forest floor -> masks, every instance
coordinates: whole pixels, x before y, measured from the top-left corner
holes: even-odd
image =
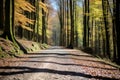
[[[0,39],[0,58],[4,58],[8,57],[6,58],[11,57],[17,57],[15,56],[23,55],[25,53],[26,55],[27,52],[31,52],[40,51],[42,49],[47,49],[45,48],[50,47],[46,44],[41,44],[36,42],[30,41],[23,39],[18,39],[17,37],[17,40],[21,46],[25,49],[25,52],[24,52],[19,48],[21,47],[17,47],[19,46],[15,44],[17,43],[14,43],[7,39],[1,38]]]
[[[37,52],[31,53],[26,54],[21,56],[17,58],[4,58],[0,59],[0,80],[120,80],[120,70],[117,68],[109,64],[108,64],[101,60],[96,58],[91,55],[85,53],[79,50],[73,49],[66,49],[62,47],[59,47],[55,46],[45,50],[41,50]]]

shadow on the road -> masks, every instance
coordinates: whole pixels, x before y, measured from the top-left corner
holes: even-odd
[[[50,56],[52,55],[44,56],[36,56],[32,55],[34,56],[24,57],[18,57],[21,58],[53,58],[66,59],[72,59],[82,61],[88,61],[95,62],[104,63],[104,62],[92,60],[86,59],[81,59],[72,57],[68,57],[67,55],[67,57],[63,56],[58,56],[54,55]]]
[[[14,72],[16,71],[12,72],[0,72],[0,75],[4,76],[13,75],[19,74],[30,73],[48,73],[55,74],[64,75],[77,76],[88,78],[93,78],[105,80],[117,80],[117,79],[105,77],[99,76],[91,76],[91,75],[78,72],[68,71],[63,71],[51,69],[43,68],[34,68],[30,67],[18,66],[19,67],[13,66],[10,67],[8,66],[4,67],[0,67],[0,69],[12,69],[19,70],[21,71],[18,71]]]
[[[84,57],[94,57],[91,55],[81,55],[75,54],[63,53],[29,53],[26,55],[52,55],[65,56],[71,56]]]
[[[49,48],[48,49],[48,50],[59,49],[65,49],[65,47],[61,46],[53,46]]]
[[[117,69],[107,68],[99,67],[91,66],[80,64],[76,64],[66,63],[62,63],[49,61],[28,61],[22,60],[24,61],[9,61],[12,62],[27,62],[28,64],[28,62],[32,63],[30,62],[35,63],[40,63],[38,64],[43,63],[47,63],[60,65],[67,66],[79,66],[91,68],[94,68],[107,70],[115,70]]]
[[[81,61],[85,61],[98,63],[107,65],[117,68],[116,66],[110,64],[100,61],[98,61],[90,59],[85,58],[83,59],[79,57],[79,58],[74,57],[62,56],[58,55],[60,56],[56,55],[46,55],[48,56],[44,55],[38,55],[40,53],[37,54],[36,52],[37,55],[30,55],[32,56],[26,57],[18,57],[21,58],[53,58],[66,59],[71,59]],[[87,55],[81,55],[81,57],[84,56],[85,57]],[[34,53],[33,52],[33,54],[34,54]],[[45,54],[46,54],[46,53],[45,52]],[[47,52],[47,54],[48,54],[48,53]],[[57,53],[56,52],[56,54],[57,54]]]

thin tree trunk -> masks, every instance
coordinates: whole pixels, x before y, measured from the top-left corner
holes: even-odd
[[[90,14],[89,3],[90,3],[89,0],[87,0],[87,15],[88,13],[87,18],[87,25],[86,23],[87,27],[87,47],[89,47],[89,34],[90,36],[89,31],[90,29],[89,24],[90,26],[89,21],[89,12]]]
[[[78,32],[77,19],[78,19],[77,16],[77,5],[75,1],[75,12],[74,10],[75,14],[74,13],[75,17],[75,47],[78,47]]]
[[[4,16],[3,18],[3,0],[0,0],[0,29],[3,29],[3,22],[4,24],[3,20]]]
[[[102,2],[103,14],[105,27],[106,41],[106,50],[107,56],[110,60],[110,38],[109,31],[108,20],[107,15],[108,17],[108,10],[106,6],[107,6],[107,1],[106,0],[102,0]]]
[[[117,37],[117,50],[118,56],[117,63],[120,64],[120,35],[119,37],[120,31],[120,25],[119,27],[120,21],[120,0],[116,0],[116,18],[115,16],[116,24],[116,31],[117,35],[116,33]]]
[[[70,36],[69,33],[70,35],[69,30],[69,10],[70,12],[69,7],[69,0],[67,0],[67,48],[69,46],[70,40]]]
[[[117,45],[116,36],[117,38],[116,31],[116,17],[115,19],[116,15],[116,0],[113,0],[114,7],[113,8],[113,14],[112,19],[113,25],[112,29],[113,37],[113,43],[114,53],[113,58],[114,56],[114,61],[116,61],[117,57]]]
[[[70,0],[70,11],[71,23],[71,28],[70,39],[70,43],[69,48],[73,49],[74,47],[74,14],[73,9],[74,5],[74,1]]]
[[[89,46],[89,0],[85,0],[84,3],[83,11],[84,15],[84,19],[83,23],[84,27],[84,31],[83,42],[83,46],[84,48]]]
[[[45,43],[45,39],[46,31],[45,18],[46,14],[44,10],[42,8],[42,15],[43,13],[42,20],[42,43]],[[46,0],[42,0],[43,4],[45,1]]]

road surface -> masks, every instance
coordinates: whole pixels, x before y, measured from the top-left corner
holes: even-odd
[[[30,53],[25,56],[19,57],[19,59],[6,60],[10,63],[12,63],[8,66],[1,66],[0,69],[0,80],[104,80],[109,79],[113,80],[111,78],[97,75],[92,75],[86,72],[86,71],[82,66],[88,67],[89,69],[89,66],[82,65],[77,63],[75,60],[82,62],[84,59],[81,57],[88,57],[93,58],[93,62],[95,61],[94,59],[95,58],[90,55],[84,53],[78,50],[73,49],[67,49],[60,47],[55,46],[46,50],[42,50],[38,52]],[[96,68],[98,67],[94,67],[92,68]],[[113,69],[114,71],[114,68]],[[119,77],[119,74],[118,75]]]

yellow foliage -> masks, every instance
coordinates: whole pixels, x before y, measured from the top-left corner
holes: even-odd
[[[28,27],[27,28],[27,23],[29,23],[33,24],[33,20],[28,19],[27,17],[22,14],[18,13],[15,13],[15,26],[21,26],[22,28],[27,30],[32,31],[32,29]],[[18,17],[19,17],[19,18],[18,19]],[[17,24],[16,25],[16,23],[17,23]]]
[[[21,25],[22,28],[28,30],[28,31],[32,31],[34,30],[24,25]]]
[[[47,13],[48,13],[48,9],[47,4],[44,3],[40,1],[39,3],[41,8],[43,8],[43,10]]]
[[[29,27],[28,26],[29,24],[33,24],[34,22],[35,21],[28,18],[23,14],[25,12],[23,11],[34,12],[35,11],[35,7],[30,4],[30,3],[25,0],[15,0],[15,26],[19,26],[23,28],[24,29],[31,31],[34,31]]]
[[[51,30],[48,29],[46,30],[47,34],[47,38],[50,38],[52,34]]]
[[[22,13],[22,10],[30,12],[34,12],[35,11],[35,7],[30,4],[30,3],[25,0],[15,0],[15,10],[20,13],[21,11]]]
[[[100,0],[95,0],[91,2],[90,8],[91,10],[90,9],[91,13],[90,11],[90,16],[92,16],[95,20],[100,21],[102,16],[103,16],[102,11],[102,1]]]

